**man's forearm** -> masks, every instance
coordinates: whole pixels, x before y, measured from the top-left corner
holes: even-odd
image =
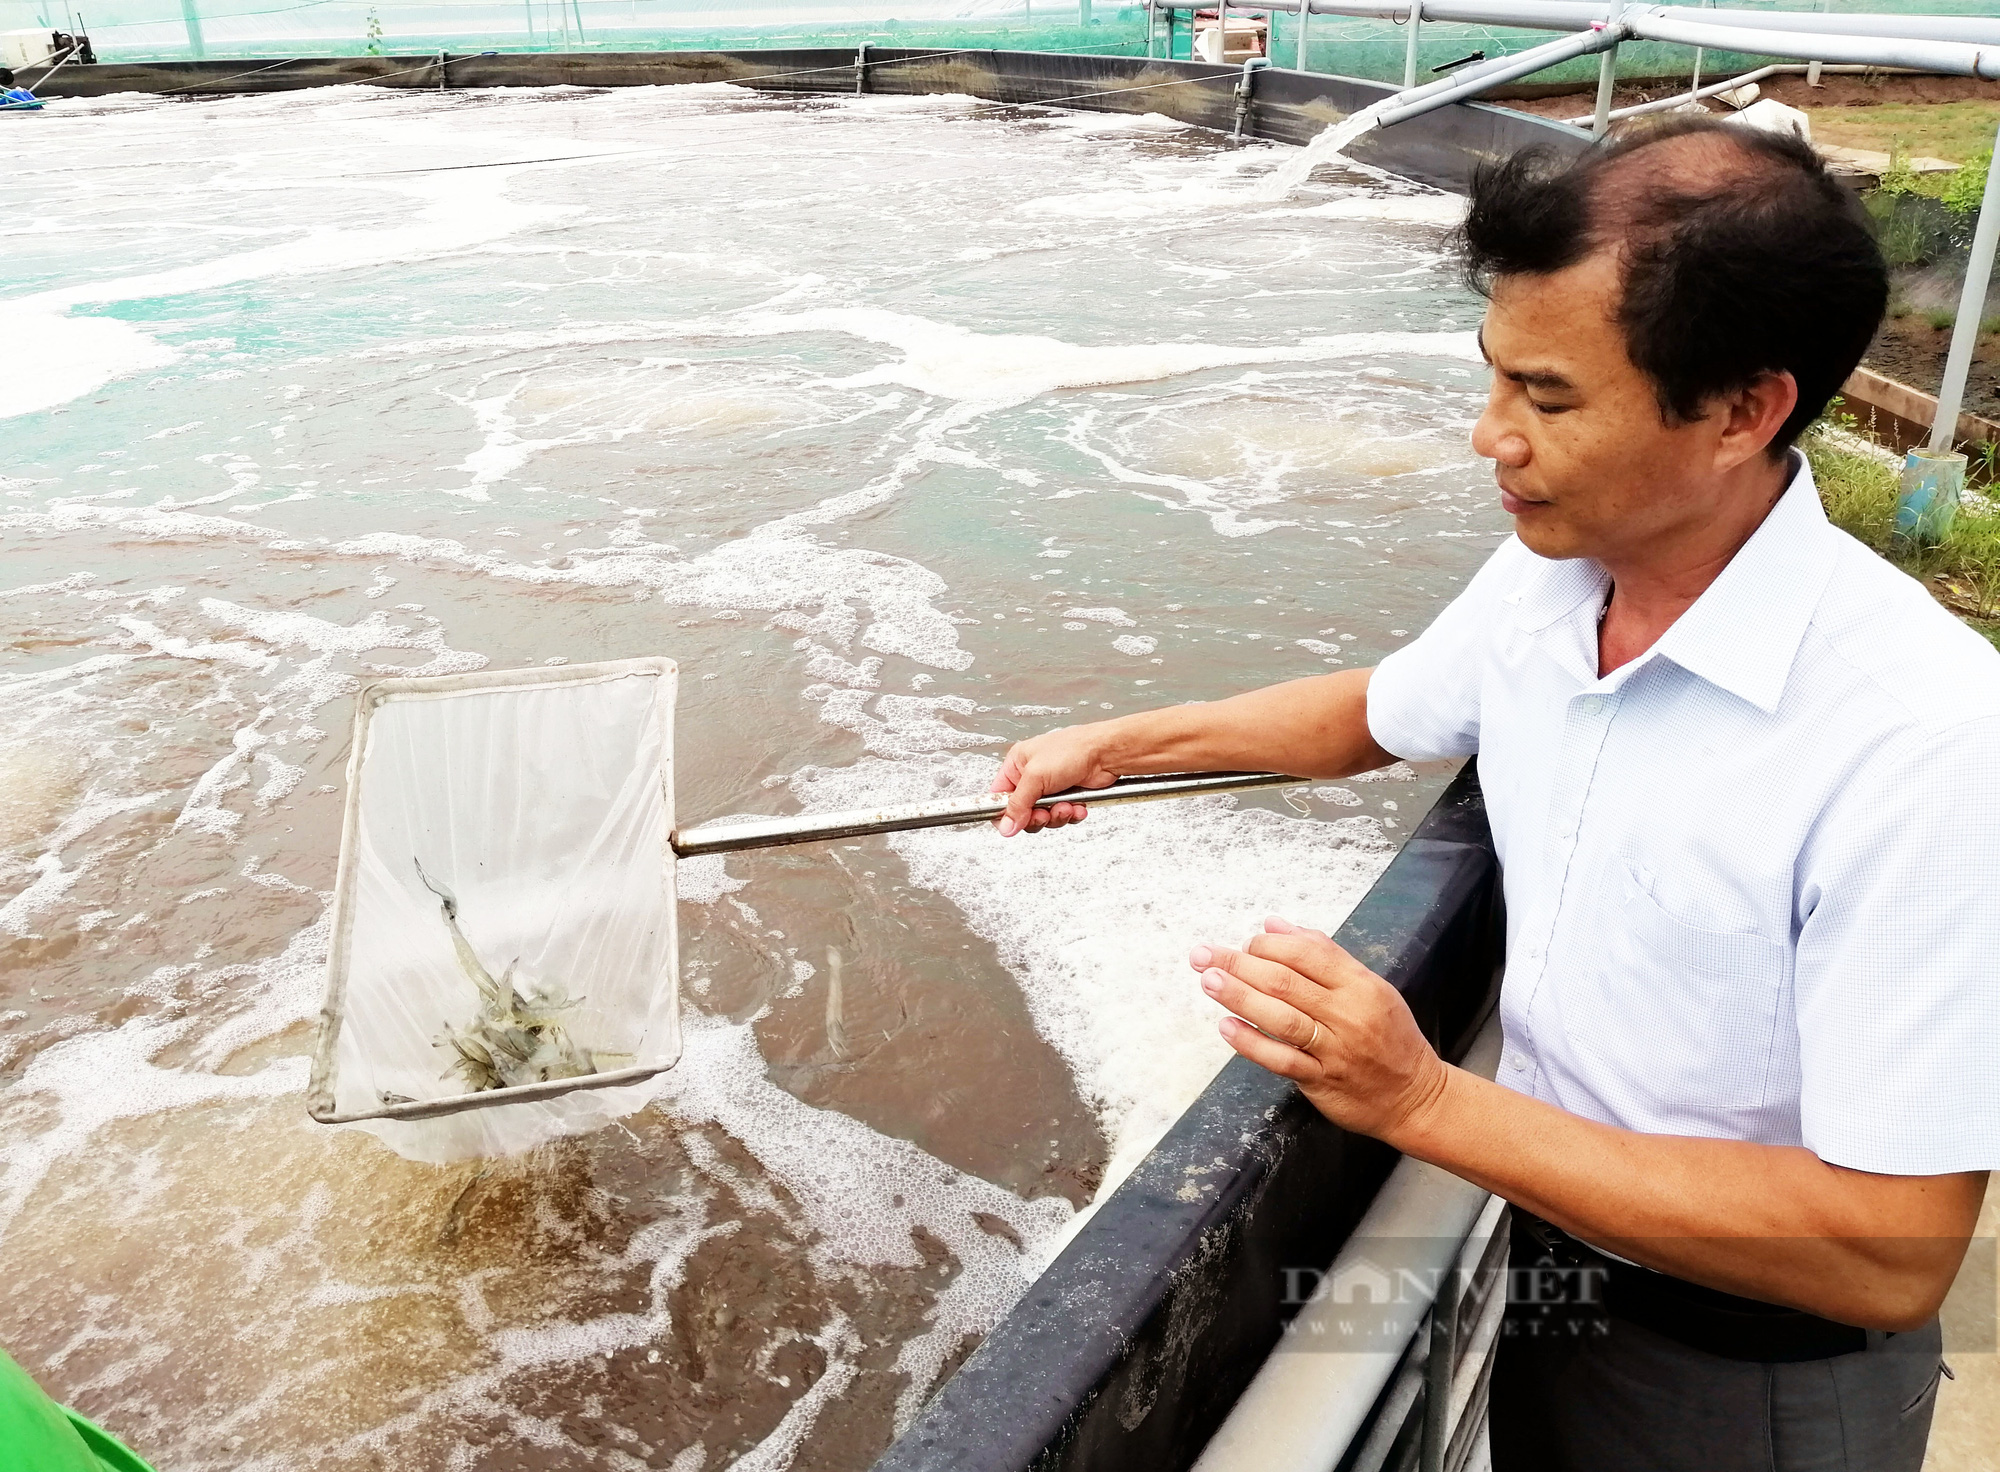
[[[1864,1327],[1909,1329],[1929,1320],[1957,1270],[1983,1194],[1984,1175],[1909,1178],[1871,1176],[1829,1165],[1804,1148],[1631,1132],[1585,1119],[1461,1070],[1449,1069],[1434,1094],[1385,1137],[1399,1149],[1477,1183],[1595,1245],[1655,1269],[1728,1292],[1782,1304]]]
[[[1134,775],[1176,771],[1273,770],[1302,777],[1337,778],[1387,765],[1396,759],[1374,742],[1367,725],[1366,696],[1371,670],[1357,670],[1287,682],[1218,701],[1172,707],[1101,723],[1107,745],[1105,763],[1118,773]]]

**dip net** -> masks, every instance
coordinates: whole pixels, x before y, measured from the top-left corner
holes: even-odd
[[[378,682],[362,690],[356,716],[329,963],[328,989],[311,1092],[313,1117],[327,1123],[359,1123],[410,1157],[436,1160],[520,1150],[554,1136],[597,1128],[641,1106],[652,1092],[646,1082],[679,1057],[671,753],[675,666],[661,658],[562,668]]]

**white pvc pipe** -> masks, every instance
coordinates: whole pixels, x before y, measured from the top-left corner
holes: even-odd
[[[2000,45],[2000,20],[1991,17],[1881,14],[1826,14],[1815,11],[1763,11],[1712,9],[1683,5],[1652,5],[1641,11],[1628,7],[1627,16],[1643,13],[1667,20],[1693,20],[1720,27],[1741,27],[1755,30],[1944,41],[1976,45]],[[1609,21],[1613,5],[1591,0],[1425,0],[1427,20],[1559,31],[1580,30]],[[1409,0],[1310,0],[1312,13],[1399,20]],[[1757,47],[1733,42],[1719,49],[1756,53]],[[1196,0],[1184,0],[1180,8],[1192,8]]]
[[[1500,58],[1441,81],[1390,97],[1372,106],[1379,126],[1390,126],[1450,104],[1470,98],[1505,83],[1576,57],[1603,51],[1628,36],[1624,26],[1612,26],[1561,39],[1509,57]]]
[[[1592,132],[1593,138],[1603,138],[1608,128],[1612,101],[1615,88],[1618,48],[1615,44],[1601,54],[1598,87],[1595,105]],[[1611,22],[1614,27],[1621,18],[1623,7],[1622,0],[1615,0]]]
[[[1418,51],[1419,39],[1424,13],[1423,0],[1409,0],[1408,13],[1403,86],[1405,90],[1413,89],[1417,84]]]
[[[1432,1302],[1436,1285],[1458,1259],[1460,1246],[1481,1217],[1489,1193],[1434,1166],[1406,1158],[1399,1161],[1319,1284],[1329,1289],[1302,1309],[1194,1464],[1194,1472],[1324,1472],[1338,1463],[1363,1427]],[[1353,1304],[1336,1301],[1335,1290],[1353,1273],[1388,1273],[1397,1287],[1389,1304],[1367,1306],[1371,1332],[1367,1347],[1343,1347],[1343,1321],[1357,1317]],[[1498,1065],[1502,1039],[1497,1015],[1486,1023],[1462,1064],[1472,1073],[1491,1079]]]
[[[1870,36],[1759,30],[1663,18],[1659,10],[1627,12],[1626,23],[1634,35],[1644,39],[1810,61],[1870,64],[2000,81],[2000,44],[1985,47],[1946,41],[1892,39]],[[1849,17],[1825,17],[1842,22]]]
[[[1984,312],[1985,301],[2000,236],[2000,132],[1996,132],[1994,162],[1989,164],[1982,204],[1967,265],[1967,271],[1938,398],[1938,409],[1929,443],[1931,451],[1951,450],[1969,368]]]

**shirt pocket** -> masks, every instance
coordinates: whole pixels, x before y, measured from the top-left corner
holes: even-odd
[[[1626,897],[1597,960],[1577,969],[1575,987],[1564,989],[1563,1024],[1571,1042],[1592,1072],[1603,1071],[1609,1094],[1648,1102],[1660,1109],[1698,1112],[1761,1107],[1766,1101],[1780,1000],[1784,990],[1790,950],[1755,933],[1704,929],[1667,912],[1630,871],[1622,875]]]

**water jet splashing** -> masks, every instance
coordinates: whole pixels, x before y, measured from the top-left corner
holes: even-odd
[[[1317,167],[1343,155],[1345,149],[1377,126],[1383,105],[1379,103],[1354,113],[1321,131],[1258,186],[1259,197],[1275,201],[1282,200],[1303,185]]]

